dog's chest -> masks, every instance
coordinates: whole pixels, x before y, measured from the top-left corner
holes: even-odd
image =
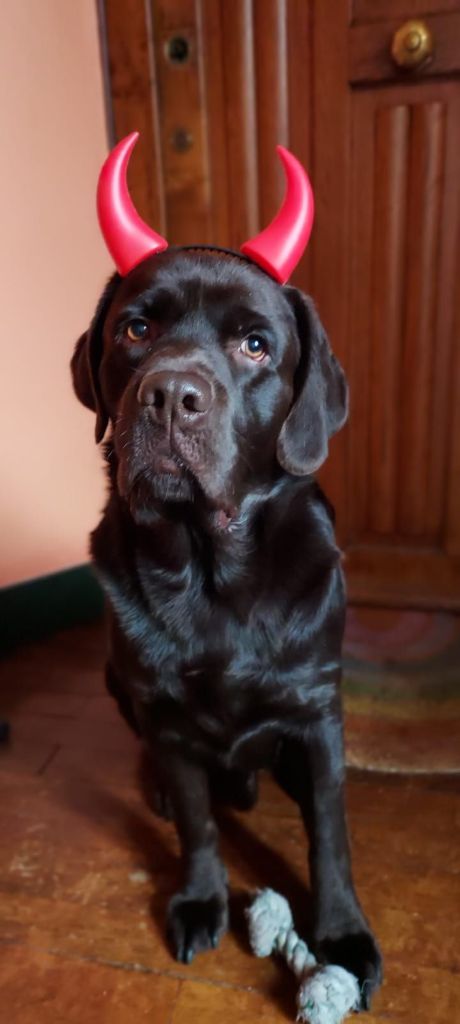
[[[318,630],[307,626],[313,619],[304,591],[300,605],[292,585],[284,585],[285,568],[274,564],[268,553],[256,548],[226,552],[226,557],[212,563],[192,554],[191,545],[184,545],[182,558],[177,557],[179,545],[171,542],[163,559],[164,548],[158,544],[148,555],[142,550],[135,562],[102,567],[102,580],[114,611],[118,668],[133,697],[152,706],[152,714],[170,722],[172,729],[214,746],[229,748],[243,736],[269,722],[304,712],[321,672],[322,644],[318,642]]]
[[[278,598],[272,599],[267,581],[253,569],[250,581],[226,588],[211,587],[200,566],[195,564],[182,588],[167,584],[152,573],[142,582],[146,609],[142,634],[137,636],[136,648],[143,692],[160,709],[167,706],[168,714],[175,716],[180,731],[201,738],[210,745],[230,747],[244,736],[283,714],[293,713],[306,702],[311,664],[311,645],[304,630],[292,629],[292,613]]]
[[[155,651],[155,672],[158,684],[174,676],[185,689],[184,695],[206,693],[215,688],[223,693],[241,685],[243,681],[262,677],[277,659],[280,647],[280,637],[275,622],[269,623],[264,604],[264,593],[255,580],[250,588],[228,594],[208,591],[199,573],[195,572],[188,588],[182,593],[167,593],[164,589],[153,594],[150,604],[151,615],[150,622],[152,643]]]
[[[270,724],[283,705],[287,708],[293,701],[292,692],[281,691],[279,665],[282,658],[280,640],[264,626],[262,609],[255,600],[246,618],[239,617],[232,608],[213,600],[208,607],[200,605],[199,612],[190,607],[179,620],[182,626],[167,633],[169,643],[163,646],[163,659],[158,660],[150,677],[151,694],[153,698],[153,715],[162,714],[166,705],[166,718],[178,736],[187,737],[192,746],[209,754],[213,751],[221,758],[225,753],[231,761],[247,738],[257,731],[259,749],[264,726],[268,726],[267,739],[270,740]],[[156,630],[159,621],[166,623],[163,614],[155,623]]]

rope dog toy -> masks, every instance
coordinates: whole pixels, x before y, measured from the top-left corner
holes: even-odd
[[[348,1013],[358,1008],[360,1003],[360,993],[358,981],[350,972],[337,965],[319,965],[306,944],[299,938],[294,929],[291,911],[287,899],[270,889],[259,890],[246,914],[249,924],[249,939],[252,950],[257,957],[267,957],[274,951],[282,955],[288,965],[301,982],[297,997],[297,1020],[309,1024],[340,1024]]]

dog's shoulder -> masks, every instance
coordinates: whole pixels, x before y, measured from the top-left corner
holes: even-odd
[[[334,565],[340,556],[335,537],[335,516],[333,507],[315,480],[311,478],[307,480],[292,480],[280,490],[268,504],[266,517],[267,531],[270,541],[276,548],[281,547],[298,558],[308,556],[308,560],[321,561],[328,565]]]

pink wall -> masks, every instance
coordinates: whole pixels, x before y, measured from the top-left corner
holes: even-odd
[[[0,585],[6,584],[70,566],[87,560],[87,532],[96,524],[104,493],[100,459],[93,441],[93,415],[79,406],[71,390],[68,365],[76,337],[86,328],[111,265],[99,236],[94,209],[95,182],[106,148],[101,71],[94,0],[3,0],[0,39],[0,89],[2,97],[2,160],[0,166],[0,322],[1,326],[0,403]]]

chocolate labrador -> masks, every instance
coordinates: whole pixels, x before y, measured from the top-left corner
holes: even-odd
[[[184,855],[184,883],[169,906],[169,929],[177,958],[189,964],[194,954],[216,945],[227,925],[227,882],[211,802],[219,794],[238,808],[251,808],[257,797],[257,771],[267,769],[300,808],[309,837],[310,882],[314,905],[314,942],[318,958],[345,966],[359,978],[364,1009],[381,979],[381,957],[353,887],[344,802],[344,765],[340,687],[345,590],[331,507],[312,476],[327,456],[329,438],[346,422],[348,387],[310,299],[293,287],[283,286],[248,258],[222,250],[190,248],[156,252],[109,281],[88,331],[78,341],[71,365],[76,396],[96,414],[97,441],[109,430],[105,450],[110,491],[101,522],[91,536],[92,556],[107,599],[109,634],[107,684],[125,717],[150,747],[163,797],[170,804]]]

